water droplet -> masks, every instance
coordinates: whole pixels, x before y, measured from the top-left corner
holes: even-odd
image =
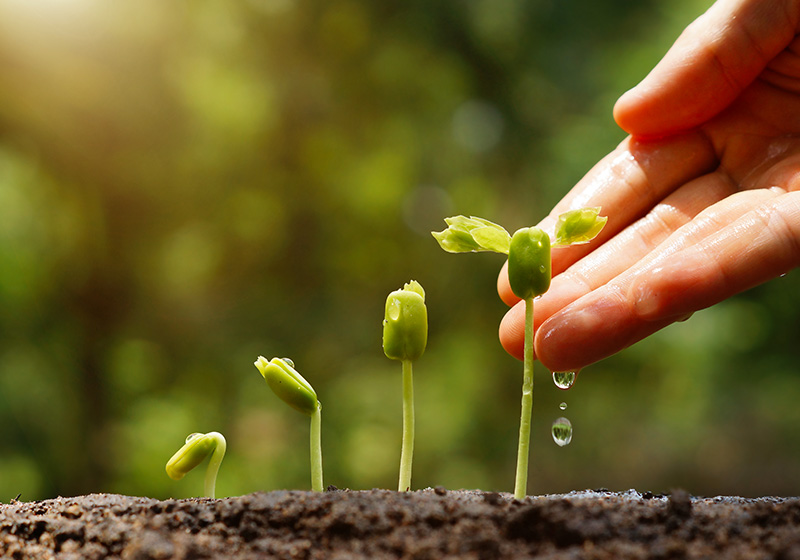
[[[185,443],[189,443],[192,440],[203,435],[204,434],[198,433],[200,432],[196,432],[188,435],[185,440]]]
[[[282,359],[289,367],[294,368],[295,368],[294,362],[291,359],[287,358],[282,358]]]
[[[398,321],[401,315],[402,310],[401,307],[401,303],[395,298],[393,298],[387,307],[386,312],[386,316],[392,321]]]
[[[561,417],[553,422],[551,429],[552,436],[555,443],[561,447],[568,445],[572,439],[573,431],[571,423],[567,418]]]
[[[575,380],[576,376],[576,371],[567,371],[565,372],[553,372],[553,381],[556,386],[560,389],[565,390],[570,388],[573,384]]]
[[[562,410],[562,411],[567,409],[567,403],[565,402],[561,402],[559,405],[559,409]]]

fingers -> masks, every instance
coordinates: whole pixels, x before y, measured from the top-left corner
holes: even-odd
[[[601,206],[601,215],[609,216],[609,221],[598,237],[589,244],[553,252],[552,271],[555,276],[645,214],[656,204],[679,186],[705,173],[717,164],[712,147],[703,135],[695,132],[658,141],[638,141],[628,137],[612,152],[597,164],[556,206],[545,219],[537,225],[552,235],[557,216],[571,209],[593,206]],[[512,292],[508,284],[505,265],[498,276],[498,293],[506,304],[513,305],[520,300]]]
[[[655,206],[651,212],[559,275],[555,277],[548,292],[538,299],[535,306],[535,325],[540,324],[552,315],[572,302],[600,287],[632,267],[677,230],[686,224],[704,210],[732,194],[737,187],[720,174],[715,173],[695,180],[677,190]],[[499,334],[501,343],[508,352],[518,357],[522,356],[523,344],[524,305],[509,311],[502,321]],[[741,206],[740,214],[750,207],[743,204],[730,209],[727,218],[731,218],[733,211]]]
[[[524,342],[525,306],[524,302],[520,301],[511,307],[502,320],[499,329],[499,340],[504,349],[510,354],[520,360],[522,360],[524,355]],[[539,325],[536,320],[537,304],[539,300],[534,300],[534,333]]]
[[[638,316],[647,321],[657,321],[705,308],[789,271],[800,264],[800,192],[785,193],[758,206],[718,233],[677,253],[674,258],[642,274],[631,286],[629,297]]]
[[[713,206],[662,242],[647,258],[606,284],[590,292],[555,313],[541,324],[535,339],[536,356],[549,368],[556,371],[578,369],[612,354],[695,311],[706,307],[776,276],[800,264],[800,192],[787,193],[779,189],[761,189],[739,193]]]
[[[638,136],[664,136],[693,128],[705,122],[726,108],[750,84],[758,77],[770,61],[788,46],[795,37],[800,19],[800,3],[793,0],[720,0],[687,28],[664,57],[643,81],[620,98],[614,109],[615,120],[625,131]]]

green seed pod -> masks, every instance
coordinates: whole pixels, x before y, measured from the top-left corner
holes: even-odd
[[[427,311],[424,299],[425,295],[423,288],[417,281],[412,281],[404,285],[404,289],[391,292],[387,298],[385,309],[385,317],[383,323],[383,348],[387,357],[398,360],[415,360],[423,354],[427,341]]]
[[[515,232],[511,239],[508,262],[508,274],[510,286],[514,294],[524,300],[543,294],[549,289],[551,276],[550,238],[544,231],[536,227],[521,229]]]
[[[255,364],[269,386],[277,396],[297,411],[310,416],[316,411],[319,405],[316,393],[312,387],[293,367],[293,363],[289,359],[274,358],[269,361],[260,356]]]
[[[222,455],[224,455],[226,445],[225,438],[219,432],[211,432],[206,434],[196,433],[191,434],[187,437],[184,445],[171,457],[166,466],[166,471],[169,477],[175,480],[180,480],[190,471],[202,463],[204,459],[210,455],[219,447]]]

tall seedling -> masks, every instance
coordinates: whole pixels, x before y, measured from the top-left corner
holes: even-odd
[[[509,284],[514,294],[525,302],[525,328],[522,399],[516,475],[514,495],[518,499],[524,498],[527,492],[527,481],[531,419],[533,399],[533,320],[534,298],[543,294],[549,289],[551,278],[551,247],[560,247],[588,242],[600,232],[608,219],[599,215],[600,207],[569,211],[560,215],[556,225],[555,237],[552,243],[548,234],[538,227],[521,228],[512,236],[502,227],[483,218],[459,216],[446,218],[447,230],[431,233],[445,251],[455,253],[488,251],[507,255]]]

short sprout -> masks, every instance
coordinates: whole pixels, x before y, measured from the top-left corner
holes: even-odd
[[[204,487],[205,495],[210,498],[215,498],[215,488],[217,475],[226,450],[226,440],[220,432],[210,432],[205,434],[199,433],[190,434],[186,439],[184,444],[169,460],[166,465],[166,471],[169,477],[175,480],[180,480],[190,471],[203,462],[206,457],[211,457],[207,468]]]
[[[321,411],[322,407],[312,386],[295,370],[293,361],[287,358],[275,358],[268,360],[260,355],[254,364],[275,394],[294,409],[306,415],[311,417],[310,444],[312,490],[317,491],[323,491],[322,453],[321,448]]]

